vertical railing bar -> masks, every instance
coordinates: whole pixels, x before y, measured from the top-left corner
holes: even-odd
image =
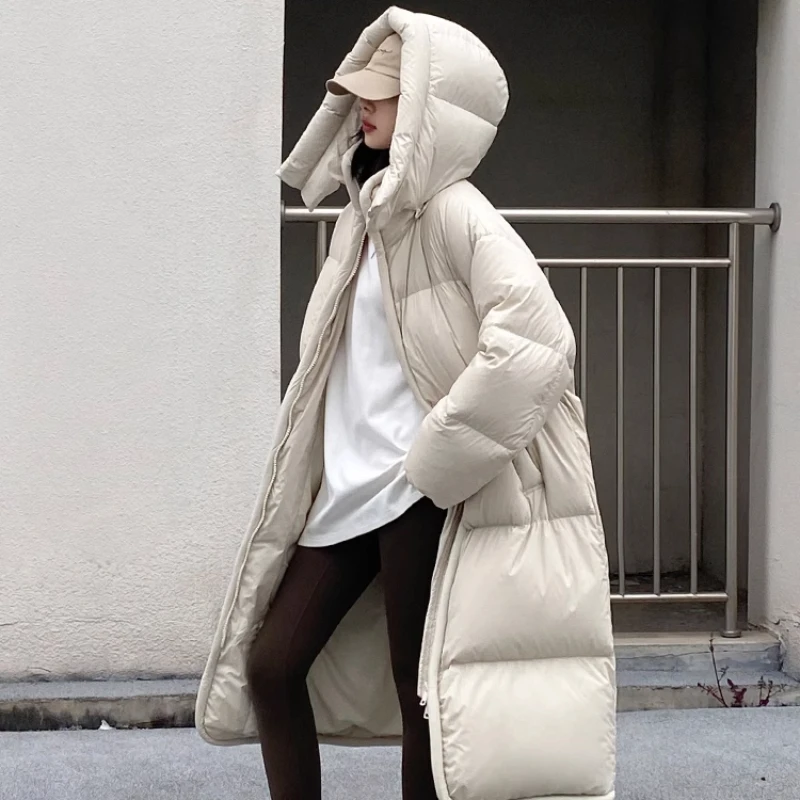
[[[698,459],[698,267],[691,267],[690,324],[690,455],[690,548],[690,593],[696,594],[698,589],[699,544]]]
[[[550,280],[550,267],[546,266],[545,266],[543,270],[545,276],[548,281]]]
[[[660,514],[660,413],[661,381],[661,328],[662,294],[661,269],[655,267],[654,274],[653,371],[653,594],[661,594],[661,537]]]
[[[588,421],[588,267],[581,267],[580,303],[580,395],[584,411],[584,416]]]
[[[318,221],[316,225],[316,275],[318,276],[327,257],[327,221]]]
[[[736,637],[740,635],[738,628],[738,421],[738,397],[739,381],[738,366],[739,344],[739,287],[740,255],[740,225],[732,222],[729,226],[728,255],[730,262],[728,273],[727,363],[726,432],[726,589],[727,595],[725,629],[722,634],[727,637]]]
[[[619,592],[623,597],[626,593],[625,556],[624,549],[624,371],[624,268],[618,266],[617,271],[617,395],[616,402],[617,444],[617,539],[619,578]]]

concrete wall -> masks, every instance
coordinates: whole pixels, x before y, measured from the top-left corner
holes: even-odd
[[[30,1],[5,5],[0,33],[0,561],[0,678],[198,673],[204,663],[235,553],[252,510],[279,397],[279,195],[273,174],[280,156],[283,3],[273,0],[71,3]]]
[[[774,238],[761,231],[757,236],[754,305],[752,424],[750,595],[750,615],[752,622],[769,625],[780,633],[787,647],[787,670],[800,678],[800,493],[797,486],[800,457],[800,347],[800,272],[800,225],[800,161],[797,150],[800,139],[800,106],[797,101],[800,70],[800,4],[786,0],[767,0],[761,4],[758,55],[757,199],[764,203],[779,200],[783,210],[783,227]]]
[[[487,15],[484,0],[430,0],[425,10],[455,19],[478,33],[494,51],[510,78],[511,102],[497,140],[474,179],[498,206],[660,206],[747,205],[752,202],[752,157],[741,159],[753,142],[754,2],[737,2],[736,21],[750,14],[750,26],[719,25],[730,17],[724,3],[664,0],[519,0],[502,4]],[[626,276],[625,506],[626,568],[644,572],[652,567],[652,274],[643,271]],[[687,568],[689,555],[689,490],[688,273],[667,273],[663,283],[662,462],[661,512],[663,569]],[[285,149],[291,148],[323,96],[323,85],[363,27],[384,9],[382,0],[366,0],[356,6],[325,6],[297,0],[287,5]],[[616,415],[615,274],[610,270],[590,274],[589,420],[601,505],[606,523],[612,564],[616,564]],[[537,256],[703,256],[708,248],[702,228],[532,226],[520,229]],[[296,350],[302,314],[314,278],[313,229],[289,225],[283,231],[283,384],[288,383],[297,361]],[[713,461],[703,477],[707,487],[703,523],[710,533],[705,559],[711,571],[720,574],[719,545],[720,460]],[[554,286],[574,324],[579,320],[579,275],[570,272],[553,275]],[[724,342],[724,297],[710,293],[706,335]],[[712,370],[706,378],[713,383],[702,409],[714,437],[721,411],[718,373]],[[740,67],[729,72],[726,59],[737,50]],[[297,192],[284,192],[286,204],[299,204]],[[727,123],[735,113],[742,114],[738,128]],[[311,63],[304,55],[309,48],[318,55]],[[347,202],[342,195],[330,199],[332,204]]]
[[[196,674],[203,665],[236,548],[250,516],[281,389],[294,369],[299,325],[314,275],[312,231],[287,227],[279,270],[277,168],[283,123],[288,151],[322,98],[322,85],[363,26],[386,7],[380,0],[342,7],[301,0],[288,4],[285,99],[282,90],[283,3],[240,0],[222,7],[212,2],[71,4],[60,6],[33,0],[5,12],[0,45],[0,488],[0,678],[121,675]],[[752,95],[752,50],[744,0],[731,17],[727,3],[680,0],[516,0],[487,16],[484,0],[431,0],[425,9],[450,16],[479,32],[508,71],[513,100],[496,145],[475,178],[497,205],[537,206],[746,204],[752,187]],[[796,558],[791,487],[765,476],[792,474],[791,406],[782,405],[792,384],[790,271],[798,244],[787,227],[776,242],[773,283],[762,272],[757,307],[754,467],[753,619],[772,619],[791,639],[800,621],[791,577]],[[643,273],[626,279],[626,556],[629,570],[647,569],[651,561],[651,277]],[[665,275],[662,517],[665,568],[681,568],[687,559],[687,278]],[[797,35],[796,13],[774,0],[762,19],[760,201],[791,203],[791,147],[798,120],[789,118],[790,35]],[[614,274],[591,275],[590,424],[601,499],[615,561]],[[538,227],[523,231],[537,255],[692,255],[716,248],[697,230]],[[712,571],[719,527],[718,406],[719,293],[705,286],[705,416],[706,458],[704,528]],[[577,275],[553,278],[568,313],[577,322]]]

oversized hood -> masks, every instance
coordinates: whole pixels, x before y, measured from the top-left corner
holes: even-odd
[[[402,38],[401,91],[397,122],[391,146],[389,167],[371,203],[370,216],[378,228],[397,210],[420,210],[436,192],[472,174],[491,145],[508,103],[508,89],[505,75],[490,50],[474,35],[459,25],[441,18],[391,7],[366,29],[336,72],[337,77],[363,68],[383,40],[394,32]],[[300,190],[305,204],[312,209],[344,182],[342,162],[360,126],[360,112],[354,97],[328,94],[277,175],[288,184]]]

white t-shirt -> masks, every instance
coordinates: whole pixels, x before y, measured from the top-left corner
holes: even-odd
[[[334,358],[326,389],[324,420],[324,472],[320,490],[312,506],[299,544],[312,547],[334,544],[371,531],[399,517],[422,496],[405,478],[403,462],[426,414],[408,385],[395,351],[386,320],[377,260],[372,242],[368,241],[362,257],[344,330]]]

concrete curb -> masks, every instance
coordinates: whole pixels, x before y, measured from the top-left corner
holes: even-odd
[[[780,672],[728,672],[718,682],[713,671],[689,672],[619,671],[617,675],[618,681],[618,711],[684,710],[693,709],[736,707],[736,694],[742,696],[741,707],[758,707],[760,699],[768,698],[767,707],[800,706],[800,684]],[[729,679],[734,686],[728,684]]]
[[[0,685],[0,731],[60,730],[74,728],[98,729],[104,720],[114,728],[151,728],[190,727],[194,725],[194,706],[199,680],[175,679],[177,680],[89,681],[20,683]]]
[[[151,728],[192,727],[194,723],[194,708],[198,680],[161,680],[48,682],[0,684],[0,731],[29,731],[83,728],[98,729],[104,721],[115,728]],[[697,684],[716,686],[716,681],[710,673],[623,671],[618,672],[618,711],[718,708],[723,705]],[[746,688],[745,705],[756,705],[759,695],[761,678],[774,681],[769,706],[800,706],[800,684],[780,673],[727,674],[737,687]],[[730,705],[734,702],[731,687],[723,686],[723,696]]]
[[[680,633],[615,633],[615,647],[617,667],[621,670],[697,672],[713,668],[712,645],[718,669],[758,672],[779,672],[782,665],[781,643],[777,636],[768,631],[758,630],[746,630],[739,638],[729,639],[716,634],[696,632]]]

